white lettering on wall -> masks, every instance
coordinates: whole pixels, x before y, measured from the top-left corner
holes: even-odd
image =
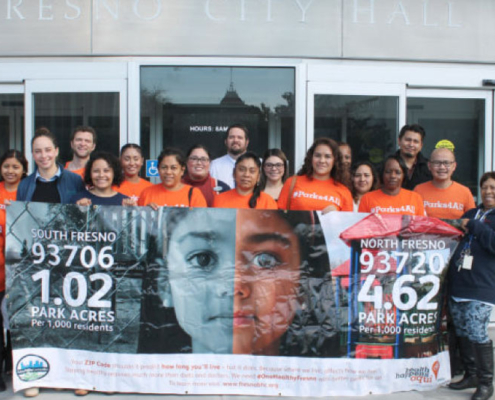
[[[460,24],[455,24],[452,19],[453,8],[453,4],[454,3],[448,2],[448,27],[459,28],[463,26]]]
[[[375,10],[374,0],[354,0],[353,20],[354,24],[359,22],[358,18],[358,14],[369,14],[369,21],[367,21],[371,24],[375,23],[374,9]],[[359,7],[359,5],[363,2],[369,3],[366,7]]]
[[[424,0],[423,3],[423,25],[426,26],[434,27],[438,26],[438,23],[428,23],[428,0]]]
[[[313,0],[309,0],[304,7],[303,3],[302,5],[300,1],[301,0],[295,0],[295,1],[299,7],[302,13],[301,18],[299,22],[306,22],[306,13],[310,6],[313,2]]]
[[[108,4],[107,0],[96,0],[95,5],[96,15],[96,19],[99,20],[100,18],[100,6],[102,5],[115,20],[119,19],[119,0],[113,0],[113,8]]]
[[[211,13],[210,6],[211,0],[206,0],[205,5],[205,13],[210,20],[217,21],[221,21],[226,19],[224,18],[218,18],[212,15],[214,14]]]
[[[392,24],[393,20],[398,16],[402,16],[406,25],[410,25],[409,19],[405,9],[401,2],[398,2],[393,12],[390,16],[388,21],[387,22],[388,24]]]
[[[70,15],[66,12],[64,15],[64,18],[68,20],[72,20],[77,19],[79,18],[81,14],[81,10],[79,6],[75,4],[72,3],[71,0],[66,0],[66,5],[76,11],[76,14],[74,15]]]
[[[53,7],[52,5],[46,5],[45,2],[47,0],[39,0],[39,20],[53,20],[53,15],[52,11]],[[50,14],[47,14],[44,12],[45,10],[50,12]]]
[[[18,7],[22,5],[23,0],[18,0],[16,4],[12,4],[12,0],[8,0],[7,13],[7,18],[8,20],[12,19],[12,12],[13,10],[20,20],[26,19],[25,18],[20,12],[18,9]]]
[[[155,13],[150,16],[144,16],[140,13],[139,8],[139,6],[141,2],[141,0],[136,0],[134,1],[133,10],[134,14],[138,17],[144,20],[149,20],[147,21],[153,20],[157,18],[161,15],[162,9],[162,5],[161,0],[153,0],[152,2],[154,6],[155,4]]]

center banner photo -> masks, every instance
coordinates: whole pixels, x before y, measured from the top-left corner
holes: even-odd
[[[433,390],[450,380],[445,313],[445,280],[449,260],[462,233],[444,220],[422,217],[334,212],[323,215],[319,212],[229,209],[123,207],[61,205],[37,203],[14,202],[7,209],[6,245],[7,297],[14,354],[14,389],[19,390],[31,387],[76,388],[100,391],[181,394],[228,394],[312,397],[388,393],[407,390]]]

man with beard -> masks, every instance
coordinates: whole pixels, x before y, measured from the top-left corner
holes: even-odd
[[[85,168],[92,152],[95,150],[97,137],[94,128],[87,126],[78,126],[73,131],[70,142],[73,153],[73,159],[65,164],[65,168],[74,173],[80,175],[84,179]]]
[[[403,182],[402,187],[409,190],[413,190],[416,185],[432,180],[432,176],[428,167],[428,159],[423,156],[421,152],[425,135],[425,130],[419,124],[415,124],[411,125],[406,125],[400,130],[398,144],[400,145],[396,155],[402,158],[408,168],[408,172]]]
[[[247,127],[241,124],[234,124],[229,127],[226,134],[225,143],[227,150],[227,154],[212,161],[210,169],[210,175],[220,181],[224,182],[232,188],[235,187],[233,172],[237,158],[246,152],[249,142],[249,135]]]

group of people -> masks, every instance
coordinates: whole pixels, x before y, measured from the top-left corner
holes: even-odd
[[[450,307],[466,373],[462,381],[450,384],[451,389],[477,388],[473,400],[488,399],[493,392],[493,349],[487,331],[491,307],[495,302],[495,217],[490,213],[495,207],[495,172],[486,172],[481,179],[481,203],[477,208],[469,188],[451,180],[457,165],[453,148],[444,147],[436,148],[427,160],[421,152],[425,136],[425,130],[419,125],[406,125],[400,131],[398,140],[399,150],[385,159],[379,174],[370,161],[359,161],[352,165],[352,153],[349,145],[326,138],[317,138],[307,152],[302,166],[294,176],[289,177],[287,156],[279,149],[268,149],[262,158],[249,150],[249,132],[245,126],[238,124],[228,127],[224,142],[228,153],[213,161],[207,148],[200,144],[191,147],[185,155],[177,148],[165,148],[158,157],[158,170],[161,183],[153,184],[139,176],[144,160],[141,146],[128,143],[121,148],[120,159],[110,153],[96,152],[97,136],[93,128],[85,126],[77,127],[70,138],[74,158],[63,166],[57,162],[59,150],[56,138],[47,128],[38,128],[32,140],[32,154],[35,165],[34,172],[28,176],[27,160],[21,152],[10,150],[0,158],[0,230],[1,263],[3,259],[5,220],[5,206],[12,200],[88,205],[113,205],[163,207],[205,207],[298,210],[338,211],[404,214],[462,220],[461,226],[466,233],[452,258],[449,274]],[[0,268],[0,297],[5,292],[5,270]],[[36,396],[38,391],[30,389],[29,396]],[[0,391],[6,384],[0,380]]]

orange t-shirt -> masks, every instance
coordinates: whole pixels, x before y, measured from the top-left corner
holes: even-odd
[[[152,183],[144,179],[140,178],[139,182],[135,183],[125,180],[118,186],[113,187],[114,190],[131,198],[138,201],[142,191],[147,188],[153,186]]]
[[[85,168],[85,167],[75,170],[70,170],[68,167],[70,163],[70,161],[66,162],[66,163],[64,168],[75,174],[79,175],[82,179],[84,182]]]
[[[466,187],[454,181],[447,189],[442,189],[435,187],[431,181],[415,186],[414,192],[418,193],[423,197],[425,210],[428,216],[433,217],[447,219],[460,219],[464,213],[469,210],[476,207],[471,191]]]
[[[288,202],[290,187],[293,179],[297,179],[292,193],[292,197],[290,205],[290,210],[322,210],[328,206],[335,205],[338,211],[353,211],[353,200],[351,192],[342,184],[336,182],[331,178],[327,180],[323,180],[311,179],[304,175],[302,176],[295,176],[288,179],[285,183],[281,191],[278,201],[278,207],[285,210],[288,206]]]
[[[16,200],[17,191],[10,192],[6,190],[4,182],[0,182],[0,292],[5,291],[5,239],[6,219],[5,200],[7,199],[12,201]]]
[[[214,197],[213,207],[218,208],[240,208],[249,209],[249,201],[251,197],[251,194],[247,195],[240,195],[235,188]],[[278,208],[277,204],[273,198],[269,195],[263,192],[261,192],[259,197],[257,201],[255,209],[277,210]]]
[[[359,207],[359,212],[386,214],[399,214],[423,216],[426,216],[424,209],[422,196],[410,190],[403,189],[395,196],[391,196],[386,194],[380,189],[366,193],[362,198]]]
[[[143,190],[138,201],[138,206],[145,206],[151,203],[155,203],[159,206],[180,207],[207,207],[206,201],[200,190],[189,185],[185,185],[179,190],[175,191],[171,191],[166,188],[160,183],[151,186]],[[191,201],[189,203],[189,190],[192,189]]]

